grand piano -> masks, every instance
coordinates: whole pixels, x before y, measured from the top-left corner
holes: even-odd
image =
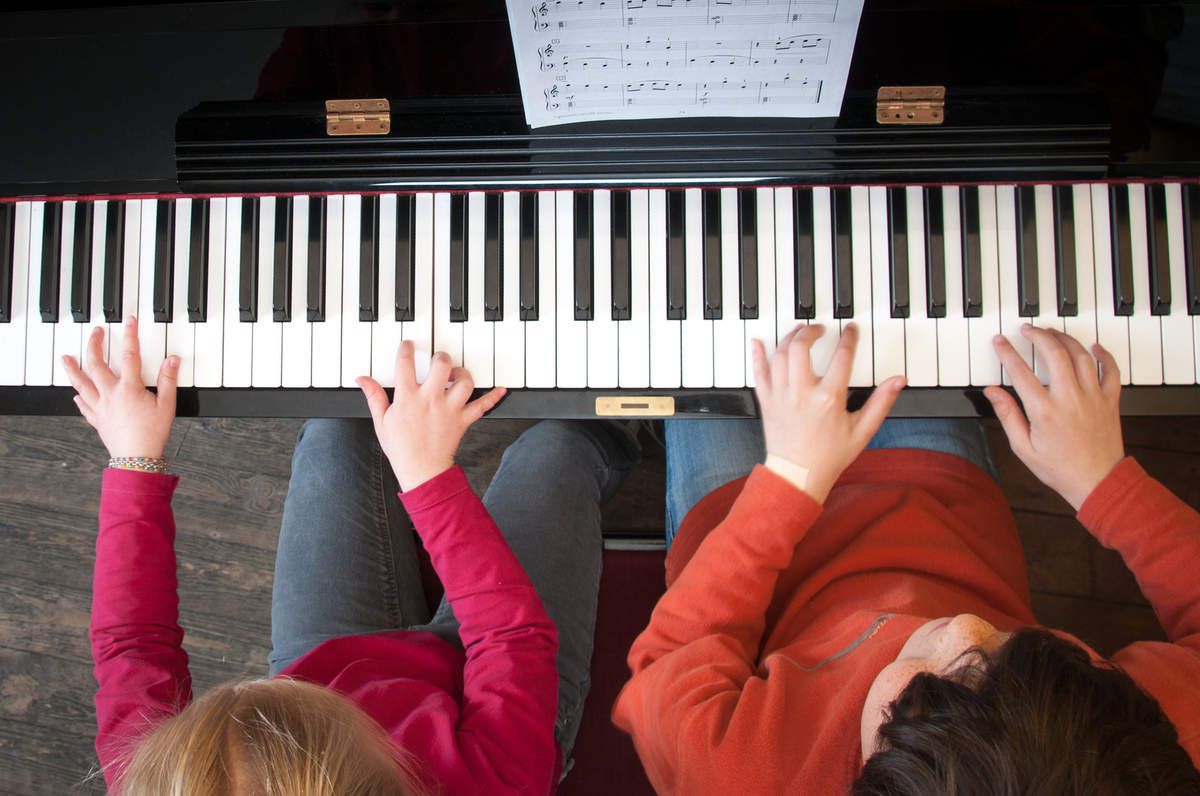
[[[835,119],[723,119],[587,123],[529,130],[522,112],[503,3],[220,2],[93,8],[55,4],[4,13],[4,159],[0,166],[0,413],[75,414],[60,355],[77,355],[94,324],[119,335],[121,317],[138,314],[147,384],[164,354],[181,354],[179,414],[215,416],[365,415],[353,378],[367,373],[387,384],[397,343],[412,339],[421,351],[444,350],[471,371],[479,388],[502,383],[511,389],[494,416],[747,416],[756,414],[746,347],[752,337],[773,343],[797,323],[861,327],[851,403],[895,372],[909,377],[895,415],[934,416],[987,413],[982,387],[1007,382],[991,350],[992,335],[1008,334],[1039,373],[1043,370],[1016,330],[1027,321],[1108,346],[1121,365],[1126,414],[1200,414],[1200,13],[1179,3],[1078,4],[882,2],[867,0],[841,114]],[[879,88],[935,85],[945,97],[937,124],[889,124]],[[331,136],[326,100],[387,99],[385,135]],[[820,365],[835,341],[831,333],[814,354]]]

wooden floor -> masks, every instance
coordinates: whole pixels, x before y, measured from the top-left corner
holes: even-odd
[[[100,469],[106,456],[93,432],[80,419],[0,417],[0,792],[21,794],[101,791],[96,780],[85,781],[94,766],[92,690],[87,630]],[[298,420],[179,420],[168,453],[182,481],[175,498],[182,619],[197,693],[223,680],[263,674],[268,647],[273,558]],[[994,424],[989,427],[1003,486],[1015,511],[1028,556],[1035,611],[1043,624],[1065,628],[1107,654],[1135,639],[1162,638],[1162,631],[1119,556],[1098,546],[1075,521],[1068,506],[1042,486],[1015,460]],[[1127,450],[1192,506],[1200,507],[1200,419],[1126,419]],[[655,530],[662,527],[662,451],[649,447],[641,468],[606,510],[606,528]],[[503,449],[528,423],[489,419],[471,430],[460,457],[478,491],[486,485]]]

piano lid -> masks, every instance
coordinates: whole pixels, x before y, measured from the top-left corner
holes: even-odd
[[[443,108],[443,128],[480,116],[475,96],[488,96],[493,111],[518,90],[505,12],[501,2],[376,3],[283,1],[279,2],[205,3],[88,8],[28,3],[33,10],[0,13],[4,40],[0,60],[11,79],[0,81],[0,99],[8,110],[3,132],[6,157],[0,165],[0,191],[6,195],[179,190],[175,148],[202,144],[185,120],[213,122],[218,105],[186,118],[187,111],[205,102],[254,102],[253,112],[239,111],[241,119],[316,120],[326,98],[381,96],[410,111]],[[750,133],[800,129],[812,135],[871,129],[870,150],[899,152],[926,133],[875,130],[863,120],[879,85],[940,83],[948,88],[948,124],[988,115],[988,108],[1024,109],[1045,126],[1071,132],[1080,174],[1157,177],[1200,174],[1200,88],[1188,77],[1200,73],[1200,8],[1180,3],[1038,4],[993,0],[970,4],[876,0],[864,10],[842,117],[835,121],[757,123]],[[525,136],[522,118],[493,116],[481,130]],[[993,132],[991,154],[1012,152],[998,137],[1011,117],[980,122]],[[1037,150],[1024,159],[1011,158],[1011,175],[1036,171]],[[730,127],[711,122],[698,125],[702,133]],[[1086,94],[1063,103],[1064,88]],[[858,174],[869,174],[876,163],[858,164]],[[394,140],[412,127],[394,126]],[[173,134],[182,115],[179,143]]]

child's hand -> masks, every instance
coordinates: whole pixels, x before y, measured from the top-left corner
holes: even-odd
[[[474,385],[470,374],[463,368],[451,368],[449,356],[443,352],[436,353],[431,360],[428,376],[422,385],[416,382],[412,341],[401,342],[396,359],[394,401],[389,405],[387,395],[379,383],[364,375],[355,380],[365,395],[380,445],[391,463],[401,489],[407,492],[453,466],[455,452],[467,428],[497,404],[505,394],[505,387],[498,387],[468,404]]]
[[[905,383],[904,376],[895,376],[880,384],[861,409],[853,414],[847,410],[848,384],[858,338],[857,327],[851,323],[844,331],[824,377],[818,378],[812,370],[810,354],[812,345],[824,334],[824,327],[817,324],[798,327],[785,336],[768,361],[762,341],[753,341],[755,389],[762,415],[766,452],[786,459],[809,470],[804,490],[819,502],[823,502],[841,473],[865,447],[886,417]]]
[[[1026,412],[1006,390],[992,386],[984,391],[1002,425],[1013,451],[1036,477],[1067,500],[1075,510],[1124,456],[1119,413],[1120,373],[1114,357],[1098,344],[1094,345],[1095,359],[1077,340],[1061,332],[1025,325],[1020,332],[1033,343],[1036,356],[1046,363],[1050,382],[1045,388],[1005,337],[997,336],[993,341],[1003,367],[1008,371]],[[1102,373],[1097,376],[1097,359]]]
[[[86,373],[72,356],[63,356],[64,367],[77,394],[74,400],[83,417],[98,433],[110,456],[163,458],[175,411],[179,357],[168,356],[161,365],[157,381],[157,394],[149,392],[141,383],[141,363],[136,318],[130,316],[125,323],[121,359],[121,376],[117,378],[106,362],[101,348],[104,332],[103,327],[95,327],[87,343]]]

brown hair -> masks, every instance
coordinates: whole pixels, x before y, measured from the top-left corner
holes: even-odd
[[[889,707],[887,719],[879,730],[880,750],[870,755],[851,791],[856,795],[945,794],[1047,794],[1200,794],[1200,775],[1179,743],[1175,729],[1158,704],[1124,672],[1110,662],[1094,665],[1085,650],[1042,629],[1026,628],[1018,631],[990,656],[978,649],[966,652],[967,663],[951,676],[917,674]]]
[[[433,791],[419,777],[416,760],[395,745],[379,725],[349,699],[328,688],[286,678],[225,683],[202,696],[178,714],[159,725],[132,748],[126,769],[117,778],[116,791],[124,796],[179,796],[239,794],[305,796],[423,796]]]

